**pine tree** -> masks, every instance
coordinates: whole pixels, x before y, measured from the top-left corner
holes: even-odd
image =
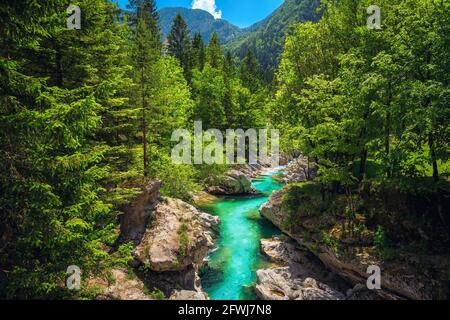
[[[194,36],[193,40],[192,41],[192,50],[193,64],[193,68],[197,68],[201,71],[203,71],[206,61],[206,49],[201,35],[198,31]]]
[[[251,50],[248,50],[245,58],[241,61],[240,76],[241,80],[244,86],[249,89],[252,93],[257,91],[261,88],[262,84],[261,77],[262,79],[259,63],[257,59]]]
[[[224,59],[223,54],[220,43],[217,33],[213,32],[210,42],[207,48],[207,53],[206,62],[212,67],[216,69],[222,69],[223,67],[223,61]]]
[[[137,27],[139,20],[145,19],[150,33],[155,35],[160,33],[159,26],[158,27],[159,15],[157,9],[156,0],[129,0],[127,7],[131,12],[131,22],[130,20],[132,26]]]
[[[0,225],[2,237],[0,248],[0,293],[2,297],[28,298],[73,296],[63,286],[68,265],[77,265],[83,270],[83,274],[88,277],[110,265],[109,257],[102,249],[102,243],[111,244],[115,218],[111,213],[109,205],[102,200],[103,189],[100,180],[109,174],[108,167],[103,165],[105,146],[94,140],[102,120],[100,115],[112,100],[118,88],[122,72],[115,68],[116,40],[112,27],[114,6],[102,0],[93,0],[88,3],[79,3],[87,23],[79,30],[66,29],[66,1],[47,1],[37,5],[28,7],[28,1],[18,1],[3,3],[0,9],[4,35],[0,40],[0,118],[1,122],[0,139],[0,188],[2,192]]]
[[[142,134],[143,164],[143,171],[146,177],[149,172],[149,159],[150,159],[148,147],[148,128],[149,106],[150,97],[149,93],[152,85],[152,78],[154,75],[152,69],[156,62],[161,57],[161,52],[160,33],[157,20],[159,16],[157,12],[156,5],[154,0],[130,1],[130,8],[136,9],[137,24],[135,33],[133,58],[135,62],[135,74],[134,78],[136,90],[134,98],[137,106],[141,108],[141,113],[140,117]]]
[[[235,75],[236,70],[235,66],[235,62],[232,53],[229,51],[228,50],[225,56],[224,63],[223,71],[224,70],[225,77],[229,78],[233,78]]]
[[[185,78],[190,82],[192,77],[191,70],[192,66],[191,47],[191,41],[189,37],[189,32],[188,27],[182,16],[179,13],[174,19],[171,31],[168,37],[168,52],[179,60],[184,71]]]

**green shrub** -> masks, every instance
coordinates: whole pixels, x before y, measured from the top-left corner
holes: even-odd
[[[333,238],[329,235],[329,233],[324,230],[322,230],[321,233],[321,237],[323,244],[330,248],[332,248],[335,252],[339,252],[340,250],[340,245],[339,241]]]
[[[320,185],[316,183],[312,182],[306,182],[302,183],[296,183],[288,186],[284,195],[283,196],[283,207],[296,217],[307,216],[311,216],[321,214],[325,209],[322,198],[320,190]]]
[[[157,289],[158,290],[153,291],[150,296],[153,298],[151,299],[158,300],[165,300],[167,299],[165,295],[162,291]]]
[[[185,257],[187,254],[188,247],[189,245],[189,241],[188,228],[186,224],[184,222],[180,227],[178,233],[180,237],[180,244],[179,253],[181,257]]]
[[[387,244],[387,240],[385,232],[382,226],[378,225],[375,232],[374,237],[374,242],[375,246],[379,249],[383,249]]]

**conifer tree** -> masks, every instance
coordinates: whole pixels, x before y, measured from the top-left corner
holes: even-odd
[[[207,53],[206,62],[213,68],[218,69],[222,69],[223,67],[223,61],[224,59],[223,54],[220,43],[217,33],[213,32],[211,39],[207,48]]]
[[[244,86],[249,89],[252,93],[260,89],[262,84],[261,77],[261,72],[259,64],[257,59],[251,50],[248,50],[245,58],[241,61],[240,76],[241,80]]]
[[[206,62],[206,49],[201,35],[198,31],[197,34],[196,32],[192,41],[192,50],[193,64],[193,68],[197,68],[202,72]]]
[[[110,256],[103,251],[102,244],[112,244],[115,217],[111,215],[110,206],[102,200],[103,190],[100,180],[109,174],[109,168],[102,164],[106,148],[104,144],[94,141],[102,120],[102,108],[108,106],[116,96],[117,88],[122,72],[115,68],[116,36],[111,28],[114,20],[114,4],[101,0],[79,3],[87,23],[79,30],[66,29],[66,1],[48,1],[28,7],[29,1],[18,1],[3,3],[0,9],[4,35],[0,40],[0,123],[0,188],[2,192],[0,225],[2,237],[0,248],[0,296],[5,297],[36,298],[69,297],[74,294],[63,287],[67,266],[78,265],[86,278],[110,266]]]
[[[137,26],[140,19],[146,19],[147,27],[149,28],[149,32],[154,35],[160,33],[158,24],[159,18],[159,14],[157,10],[157,6],[155,0],[129,0],[127,7],[131,12],[131,25],[135,27]]]
[[[182,16],[179,13],[174,19],[171,31],[168,37],[168,52],[179,60],[184,71],[185,78],[190,82],[192,77],[191,72],[192,65],[191,48],[191,41],[189,37],[189,32],[188,27]]]
[[[154,76],[152,69],[156,62],[161,57],[161,52],[160,33],[158,25],[158,16],[156,5],[154,0],[135,0],[130,2],[130,8],[134,8],[137,22],[134,40],[134,47],[133,58],[135,62],[134,79],[136,91],[134,98],[136,104],[141,110],[140,118],[142,135],[143,165],[143,172],[146,177],[149,172],[149,161],[150,157],[148,147],[149,140],[148,131],[148,120],[150,108],[150,89],[152,85],[152,81]]]

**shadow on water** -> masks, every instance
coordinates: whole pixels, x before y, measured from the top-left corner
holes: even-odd
[[[271,177],[280,172],[274,172],[253,181],[255,188],[261,192],[260,196],[253,197],[245,196],[223,198],[202,207],[202,209],[221,218],[220,234],[216,244],[218,248],[209,255],[207,264],[201,271],[202,284],[204,289],[213,300],[250,300],[257,299],[253,289],[256,279],[256,270],[264,267],[268,263],[260,252],[259,246],[261,239],[279,235],[281,232],[269,222],[261,217],[258,208],[266,202],[273,191],[281,189],[282,185]]]

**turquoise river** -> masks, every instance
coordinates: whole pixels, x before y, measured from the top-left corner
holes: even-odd
[[[201,208],[207,212],[220,217],[221,221],[219,238],[216,242],[217,247],[208,258],[208,263],[201,275],[203,287],[212,300],[246,300],[257,299],[252,289],[256,279],[256,270],[264,267],[267,263],[259,249],[260,239],[266,238],[280,234],[280,231],[269,222],[262,218],[259,213],[259,207],[266,202],[273,191],[281,189],[282,185],[272,177],[280,172],[273,170],[254,180],[253,184],[256,189],[263,193],[261,196],[253,197],[242,196],[221,198]]]

